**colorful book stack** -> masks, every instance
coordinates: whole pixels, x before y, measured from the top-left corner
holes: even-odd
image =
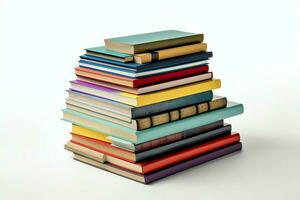
[[[80,57],[79,66],[75,68],[77,80],[71,81],[71,87],[68,91],[69,96],[66,100],[66,107],[63,111],[63,119],[72,123],[71,139],[64,147],[74,153],[74,159],[108,171],[146,184],[213,159],[241,150],[240,134],[231,132],[231,125],[224,123],[224,119],[243,113],[243,104],[227,101],[226,97],[214,96],[212,90],[220,88],[221,84],[220,79],[213,79],[213,73],[209,71],[208,62],[212,56],[212,52],[207,51],[207,44],[203,42],[203,34],[197,34],[172,30],[164,31],[106,39],[105,46],[85,49],[86,53]]]

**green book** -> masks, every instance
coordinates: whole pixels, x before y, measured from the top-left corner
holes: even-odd
[[[167,30],[165,31],[153,32],[149,33],[139,34],[121,37],[105,39],[105,45],[107,49],[114,51],[132,54],[141,53],[161,49],[189,44],[203,42],[203,34],[199,34],[179,31],[175,30]]]
[[[139,131],[117,124],[98,118],[88,115],[69,109],[64,109],[63,112],[64,113],[63,120],[67,121],[80,126],[111,136],[136,144],[139,144],[182,131],[193,128],[205,125],[214,122],[243,113],[243,105],[238,103],[228,102],[227,108],[224,108],[187,118],[151,128]]]
[[[109,50],[104,47],[106,46],[99,46],[101,47],[86,48],[86,54],[88,55],[110,59],[122,62],[129,62],[133,61],[133,55],[119,52]]]

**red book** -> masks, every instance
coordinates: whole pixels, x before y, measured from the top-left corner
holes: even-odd
[[[164,82],[178,79],[191,76],[208,72],[209,68],[207,65],[202,65],[204,66],[200,66],[171,72],[137,79],[121,76],[116,75],[99,71],[97,70],[89,69],[81,67],[76,67],[75,70],[76,75],[93,79],[107,82],[125,86],[134,88],[138,88],[144,86],[151,85]]]
[[[65,145],[66,149],[70,150],[77,154],[83,155],[83,156],[95,159],[96,161],[98,157],[100,162],[106,162],[113,165],[135,172],[142,174],[145,174],[159,170],[193,158],[219,149],[238,142],[240,141],[240,136],[237,132],[234,135],[227,136],[212,140],[204,144],[199,144],[188,147],[178,151],[173,152],[142,162],[133,163],[123,159],[119,156],[111,153],[108,153],[95,147],[96,146],[92,147],[86,144],[81,143],[72,139],[71,141]]]

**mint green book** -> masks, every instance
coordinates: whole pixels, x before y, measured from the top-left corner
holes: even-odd
[[[151,51],[161,49],[189,44],[202,42],[204,37],[203,34],[199,34],[180,31],[174,30],[167,30],[165,31],[153,32],[120,37],[106,39],[104,40],[106,48],[113,51],[121,52],[131,54],[142,53]]]
[[[124,140],[131,143],[138,144],[153,140],[162,137],[193,128],[204,125],[237,115],[243,113],[243,105],[238,103],[228,102],[227,107],[213,111],[187,118],[165,124],[147,129],[139,131],[117,124],[98,118],[88,115],[69,109],[63,109],[63,120],[67,121],[73,124],[77,125],[96,131],[100,132],[109,136],[112,136],[111,139],[115,138]]]
[[[86,54],[88,55],[110,59],[122,62],[129,62],[133,61],[133,55],[119,52],[109,50],[104,47],[106,46],[99,46],[101,47],[86,48]]]

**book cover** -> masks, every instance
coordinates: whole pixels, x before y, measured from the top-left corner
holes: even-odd
[[[140,53],[153,50],[160,49],[177,46],[193,43],[198,43],[203,41],[203,34],[199,34],[180,31],[174,30],[165,30],[167,31],[149,32],[151,33],[138,34],[120,37],[106,39],[104,40],[106,48],[115,51],[132,54]]]
[[[226,108],[216,110],[180,120],[172,122],[155,127],[139,131],[134,130],[114,123],[87,115],[68,109],[63,109],[63,120],[67,121],[80,126],[97,131],[101,132],[107,135],[121,139],[136,144],[142,143],[156,139],[182,131],[204,125],[208,124],[241,114],[244,109],[242,104],[231,102],[229,101]]]
[[[221,82],[218,78],[213,80],[205,81],[198,82],[176,87],[146,94],[138,95],[123,92],[105,87],[99,86],[93,84],[82,82],[77,80],[73,81],[70,81],[71,85],[71,89],[81,92],[109,99],[126,104],[138,107],[144,106],[160,102],[178,98],[215,89],[220,88],[221,86]]]
[[[238,143],[230,145],[212,152],[190,159],[175,165],[170,166],[164,169],[151,173],[143,175],[129,171],[123,168],[107,163],[102,162],[101,158],[97,157],[90,157],[79,155],[81,154],[74,153],[74,159],[82,162],[99,168],[107,171],[133,180],[141,183],[148,184],[163,178],[177,173],[199,165],[201,164],[221,157],[241,150],[242,148],[242,143],[238,142]]]

